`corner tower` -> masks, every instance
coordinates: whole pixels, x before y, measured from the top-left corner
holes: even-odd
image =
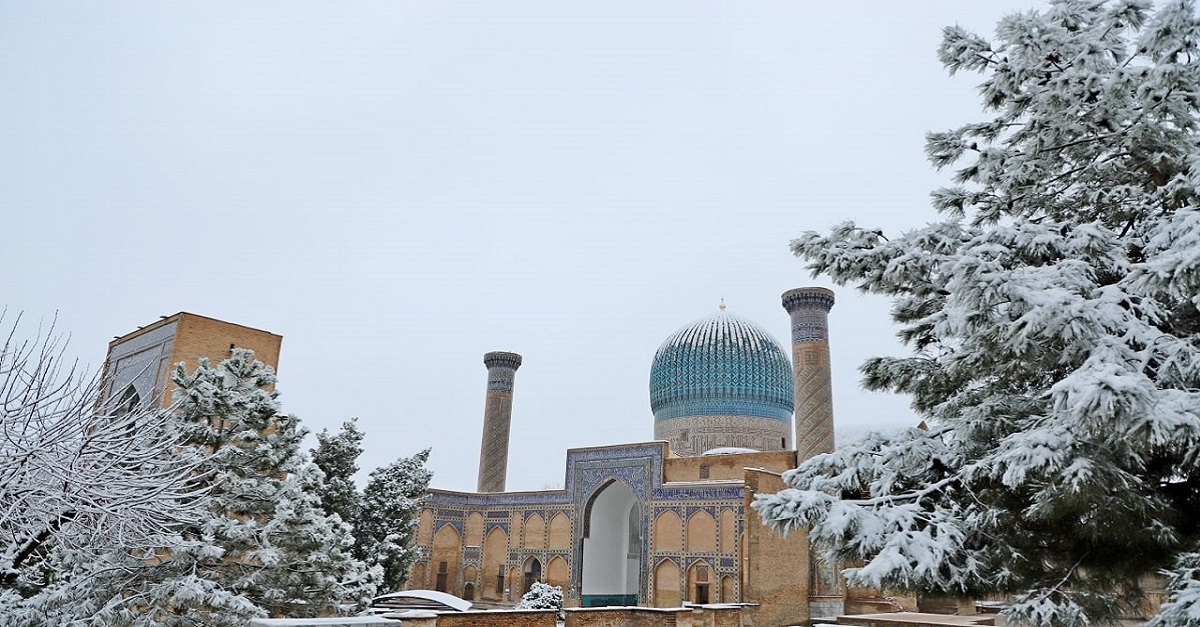
[[[791,317],[792,359],[794,371],[796,448],[798,462],[816,455],[833,451],[834,445],[830,356],[828,338],[828,314],[834,304],[834,292],[817,286],[790,290],[782,294],[782,305]]]
[[[481,493],[503,492],[505,488],[514,381],[516,371],[523,361],[520,354],[499,351],[484,354],[484,364],[488,371],[483,433],[480,457],[477,491]]]
[[[668,441],[672,452],[682,456],[697,456],[714,449],[737,448],[772,451],[789,449],[793,403],[793,376],[787,356],[782,347],[762,328],[750,321],[725,311],[723,305],[718,313],[681,328],[665,340],[655,354],[650,373],[650,399],[655,421],[654,439]]]

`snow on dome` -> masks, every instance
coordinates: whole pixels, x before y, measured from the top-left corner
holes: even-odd
[[[756,449],[741,447],[719,447],[717,448],[711,449],[702,453],[702,456],[711,456],[726,455],[750,453],[755,453],[762,452]]]
[[[793,372],[787,355],[778,343],[760,326],[727,311],[723,310],[683,327],[668,337],[657,350],[652,363],[650,377],[651,407],[657,422],[685,416],[750,416],[789,422],[793,409]]]

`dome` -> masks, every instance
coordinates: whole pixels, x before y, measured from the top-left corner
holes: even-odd
[[[650,398],[656,424],[681,417],[714,416],[754,417],[790,423],[793,407],[793,371],[787,355],[778,343],[762,328],[746,319],[722,310],[682,328],[667,338],[658,349],[652,362],[650,378]]]

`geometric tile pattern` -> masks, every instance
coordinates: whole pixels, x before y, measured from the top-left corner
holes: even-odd
[[[791,317],[792,351],[795,379],[795,409],[796,447],[798,460],[803,461],[815,455],[834,451],[833,416],[828,335],[828,314],[834,303],[833,291],[822,288],[813,287],[790,290],[782,295],[782,304]]]
[[[650,398],[656,426],[656,438],[669,440],[674,452],[691,456],[718,447],[742,447],[779,451],[783,446],[774,431],[789,431],[793,409],[793,372],[787,353],[766,331],[752,322],[723,310],[683,327],[667,338],[656,351],[650,371]],[[715,422],[697,419],[705,416],[740,417],[744,431],[724,429]],[[740,435],[766,436],[761,447],[738,442]],[[669,421],[670,427],[658,428]]]
[[[511,419],[513,385],[516,369],[521,365],[521,356],[515,353],[501,352],[490,352],[484,355],[484,363],[488,371],[488,378],[484,420],[477,489],[482,493],[503,492],[505,488]]]

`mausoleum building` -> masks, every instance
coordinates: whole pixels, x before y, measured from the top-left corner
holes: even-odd
[[[825,288],[804,288],[784,293],[782,301],[793,322],[790,352],[758,325],[722,308],[716,313],[685,326],[669,336],[653,355],[649,377],[655,441],[568,450],[563,490],[506,493],[496,469],[503,469],[519,354],[490,352],[484,359],[489,371],[478,492],[432,491],[419,519],[417,542],[420,552],[407,586],[440,590],[474,601],[515,602],[536,580],[563,587],[566,606],[632,605],[670,607],[686,603],[755,603],[755,625],[792,625],[798,616],[830,616],[843,613],[844,591],[833,570],[810,559],[808,543],[801,533],[785,538],[763,525],[750,505],[756,493],[783,489],[780,474],[810,455],[832,449],[832,397],[830,389],[827,315],[835,299]]]

